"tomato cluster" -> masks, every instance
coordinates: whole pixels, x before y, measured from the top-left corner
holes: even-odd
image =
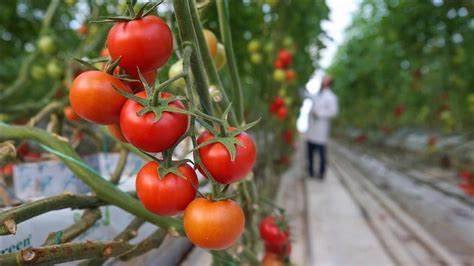
[[[269,108],[269,112],[275,115],[279,120],[283,120],[287,117],[288,113],[288,109],[286,106],[284,98],[280,97],[281,96],[276,96],[272,102]]]
[[[79,118],[101,125],[106,125],[109,131],[117,140],[130,143],[141,151],[151,153],[162,153],[163,160],[155,159],[147,163],[138,171],[136,179],[136,189],[138,198],[146,209],[156,214],[164,216],[173,216],[184,212],[183,217],[184,230],[189,239],[196,245],[203,248],[216,250],[228,248],[239,239],[244,229],[245,219],[243,210],[238,203],[224,197],[215,200],[210,197],[196,199],[198,184],[196,168],[211,181],[226,185],[237,182],[249,174],[256,160],[256,146],[250,135],[242,130],[230,127],[221,132],[207,131],[199,136],[191,136],[198,144],[195,161],[200,161],[193,169],[186,161],[172,161],[173,148],[187,135],[191,115],[199,116],[199,112],[190,110],[182,102],[183,98],[158,90],[154,84],[157,70],[169,60],[173,47],[173,38],[170,27],[158,17],[150,15],[146,17],[116,22],[108,33],[107,48],[101,51],[101,56],[110,56],[111,60],[103,65],[101,71],[95,70],[86,71],[75,77],[69,92],[71,106],[64,110],[65,118],[76,122]],[[224,47],[218,43],[216,36],[209,30],[203,30],[210,54],[219,69],[225,63]],[[171,69],[170,78],[183,74],[183,60],[179,60]],[[186,82],[182,79],[177,79],[172,86],[186,87]],[[223,118],[221,126],[227,125]]]
[[[288,226],[282,216],[274,217],[276,216],[268,216],[262,220],[259,226],[260,235],[264,243],[266,253],[265,257],[270,256],[275,256],[279,259],[280,258],[286,259],[290,256],[291,250],[290,235]]]
[[[285,80],[289,82],[293,81],[296,77],[296,72],[292,69],[289,68],[293,60],[293,56],[292,53],[285,49],[281,49],[278,54],[276,59],[274,63],[274,79],[277,81],[281,82],[285,81]]]

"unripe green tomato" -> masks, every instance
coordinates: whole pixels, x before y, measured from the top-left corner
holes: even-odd
[[[41,52],[45,54],[50,54],[54,53],[56,49],[54,41],[52,37],[50,36],[41,36],[38,42],[38,48],[40,51]]]
[[[10,118],[11,115],[10,115],[6,113],[0,113],[0,122],[7,122]]]
[[[62,75],[63,74],[63,70],[59,64],[56,60],[51,60],[47,65],[46,70],[48,74],[51,78],[59,79]]]
[[[247,48],[250,53],[254,53],[259,51],[260,49],[260,42],[257,40],[251,40],[248,44]]]
[[[183,71],[183,60],[179,60],[170,67],[168,75],[169,78],[172,78],[182,73]],[[186,85],[184,78],[180,78],[172,83],[171,86],[176,89],[184,89]]]
[[[274,49],[274,45],[273,42],[268,42],[264,47],[264,51],[268,53],[272,53]]]
[[[276,81],[281,82],[283,82],[285,80],[286,76],[286,74],[284,70],[280,69],[276,69],[275,71],[274,69],[273,77]]]
[[[225,47],[220,43],[218,43],[218,48],[216,57],[214,59],[215,64],[217,69],[220,70],[223,68],[226,63],[226,56]]]
[[[281,87],[278,91],[278,96],[279,96],[284,98],[286,98],[286,93],[286,91],[284,87]],[[285,103],[286,101],[286,99],[285,99]]]
[[[46,76],[46,71],[44,67],[37,65],[33,65],[30,71],[31,77],[35,80],[43,80]]]
[[[251,63],[259,65],[262,61],[262,55],[259,53],[252,53],[250,59]]]
[[[467,97],[468,102],[470,105],[474,105],[474,92],[473,94],[469,94]]]
[[[65,0],[65,3],[70,6],[71,6],[75,5],[76,1],[77,0]]]
[[[294,44],[293,39],[292,37],[288,36],[286,36],[283,41],[283,46],[288,49],[292,48],[293,44]]]

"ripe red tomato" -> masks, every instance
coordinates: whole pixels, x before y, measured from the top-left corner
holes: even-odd
[[[124,137],[120,127],[121,126],[117,124],[113,124],[111,125],[107,125],[107,128],[111,135],[112,135],[118,140],[122,142],[128,143],[126,142],[128,142],[125,137]]]
[[[164,112],[159,120],[155,122],[155,114],[151,112],[145,114],[141,117],[137,115],[137,112],[141,110],[143,106],[140,104],[132,100],[127,100],[121,111],[120,120],[121,131],[129,143],[144,151],[151,152],[160,152],[172,147],[186,131],[188,127],[188,115],[172,112]],[[185,109],[184,105],[179,101],[169,102],[169,106],[176,108]],[[137,97],[146,98],[146,92],[143,91],[136,94]],[[161,93],[160,98],[168,98],[172,96],[170,93]]]
[[[289,145],[292,145],[293,143],[293,133],[291,129],[286,129],[283,133],[283,138],[285,143]]]
[[[293,59],[293,55],[288,51],[284,49],[281,49],[278,54],[278,59],[281,60],[282,63],[284,67],[286,67],[291,64]]]
[[[276,115],[279,120],[283,120],[287,117],[288,111],[289,110],[285,107],[280,107],[277,111]]]
[[[285,223],[284,228],[280,228],[275,220],[276,219],[272,216],[267,216],[266,218],[262,220],[259,226],[260,235],[263,240],[267,243],[275,245],[283,245],[287,243],[288,243],[289,237],[289,230]]]
[[[172,52],[173,48],[173,43],[172,32],[166,23],[158,17],[149,15],[141,19],[125,22],[119,22],[114,25],[109,32],[107,40],[108,49],[113,60],[121,56],[122,58],[119,65],[129,73],[137,73],[137,66],[143,74],[144,73],[157,69],[166,63]]]
[[[69,106],[65,108],[64,111],[63,111],[66,118],[67,119],[70,121],[76,121],[80,119],[80,117],[76,114],[72,108],[72,107]]]
[[[284,266],[284,263],[280,260],[279,259],[277,255],[273,253],[266,253],[264,257],[263,258],[262,262],[262,266]]]
[[[238,181],[247,175],[251,170],[256,160],[256,147],[254,142],[248,133],[243,132],[235,137],[238,140],[244,145],[244,147],[236,145],[235,161],[231,161],[230,154],[223,144],[218,142],[207,145],[199,149],[198,151],[204,165],[216,182],[223,184],[229,184]],[[200,144],[215,137],[211,132],[207,131],[198,137],[197,143]],[[198,168],[201,173],[205,175],[202,169]],[[228,131],[234,130],[233,128],[229,128]]]
[[[270,106],[269,111],[273,113],[275,113],[277,112],[279,108],[283,107],[285,104],[285,102],[283,98],[279,96],[276,96],[273,101],[271,105]]]
[[[87,71],[82,73],[74,79],[69,95],[70,102],[73,109],[77,115],[86,120],[100,124],[106,125],[111,124],[118,123],[122,107],[127,99],[115,91],[112,85],[121,90],[131,93],[130,88],[118,79],[110,75],[100,71]]]
[[[195,199],[198,182],[197,176],[192,167],[185,163],[179,166],[178,169],[186,179],[183,178],[173,173],[169,173],[162,177],[159,176],[158,169],[160,166],[157,162],[151,161],[144,165],[137,174],[136,185],[137,196],[146,209],[156,214],[164,216],[172,216],[184,211],[189,204]]]
[[[274,68],[276,69],[280,69],[284,68],[284,64],[282,60],[278,59],[274,62]]]
[[[197,198],[189,204],[184,213],[183,219],[183,223],[186,234],[190,241],[195,245],[204,249],[219,250],[226,249],[235,243],[240,237],[243,232],[245,223],[245,219],[243,211],[239,204],[231,200],[216,201],[212,201],[202,198]]]
[[[13,165],[14,167],[13,163],[9,163],[5,165],[4,165],[1,169],[2,174],[5,176],[12,176],[13,174]]]
[[[83,24],[77,29],[77,33],[81,36],[87,36],[89,32],[89,28],[87,24]]]
[[[286,71],[286,79],[287,81],[291,81],[295,79],[296,75],[296,72],[294,70],[290,69]]]

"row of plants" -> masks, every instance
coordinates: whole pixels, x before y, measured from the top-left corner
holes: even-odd
[[[31,154],[39,154],[32,160],[59,159],[92,190],[93,196],[61,195],[23,204],[0,212],[0,231],[2,235],[15,234],[17,224],[43,213],[62,208],[86,208],[83,217],[97,217],[98,206],[112,204],[136,216],[125,230],[137,230],[145,220],[160,228],[147,239],[134,246],[127,242],[134,236],[125,231],[110,241],[68,243],[94,224],[81,222],[61,231],[63,236],[59,242],[46,241],[44,246],[0,256],[2,263],[55,263],[84,259],[85,264],[103,263],[110,257],[129,259],[159,246],[166,235],[185,236],[195,245],[212,251],[215,265],[260,264],[259,254],[265,250],[264,265],[288,265],[291,248],[288,225],[283,210],[273,203],[280,173],[288,167],[293,149],[293,136],[300,102],[297,91],[313,72],[322,30],[318,24],[328,16],[324,2],[302,1],[292,7],[308,17],[295,17],[289,9],[291,1],[179,1],[138,5],[135,1],[99,4],[94,1],[52,1],[47,4],[23,2],[1,4],[14,6],[17,12],[5,11],[11,18],[19,15],[21,23],[7,23],[2,32],[10,33],[9,49],[28,50],[21,60],[10,53],[6,55],[5,73],[12,72],[2,77],[0,99],[2,105],[0,131],[2,176],[11,177],[13,164],[31,160]],[[83,155],[95,151],[100,152],[110,137],[115,140],[112,149],[120,152],[119,164],[108,181],[83,162]],[[135,153],[146,161],[136,175],[136,192],[127,193],[117,188],[129,153]],[[303,30],[307,22],[315,27],[315,32]],[[198,172],[205,177],[199,184]],[[29,27],[36,18],[41,22]],[[111,247],[107,252],[100,252],[105,247]],[[74,30],[70,27],[75,24],[81,25]],[[86,245],[90,252],[81,252]]]

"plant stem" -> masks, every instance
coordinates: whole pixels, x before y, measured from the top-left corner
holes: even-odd
[[[188,0],[190,15],[192,22],[196,39],[199,49],[210,84],[210,86],[214,86],[221,92],[222,96],[222,101],[219,102],[223,111],[229,104],[229,99],[222,82],[220,78],[216,67],[212,58],[205,39],[199,18],[198,12],[194,0]],[[237,125],[238,123],[236,116],[233,110],[230,111],[231,116],[230,116],[232,124]]]
[[[101,212],[99,208],[95,208],[93,209],[86,209],[83,214],[80,220],[66,229],[58,232],[54,232],[49,234],[43,246],[62,244],[70,241],[74,239],[86,231],[98,221],[102,217]],[[56,235],[61,231],[61,236],[58,244],[57,242]]]
[[[159,229],[156,231],[151,235],[150,236],[139,243],[132,249],[119,257],[119,259],[123,261],[127,261],[131,259],[139,256],[153,249],[160,247],[167,234],[167,232],[163,230]]]
[[[190,19],[190,14],[188,2],[183,0],[173,1],[174,10],[182,42],[185,45],[189,45],[192,49],[190,62],[191,69],[195,83],[196,92],[198,93],[201,106],[205,113],[211,115],[213,114],[211,102],[209,94],[209,85],[205,74],[203,70],[204,66],[201,57],[196,40],[196,37],[194,33],[193,25]]]
[[[232,83],[232,90],[233,94],[232,99],[236,108],[236,114],[237,120],[239,124],[245,123],[244,119],[243,92],[241,86],[238,70],[234,53],[230,26],[229,21],[229,15],[227,7],[227,0],[220,0],[215,2],[216,4],[218,13],[219,23],[222,38],[226,53],[227,62],[229,69]]]
[[[83,162],[78,154],[66,143],[55,137],[40,129],[23,126],[16,126],[0,125],[0,139],[33,139],[71,158],[71,160],[62,158],[61,159],[77,177],[91,188],[96,194],[100,198],[108,203],[113,204],[126,211],[144,219],[166,230],[176,231],[180,234],[184,234],[182,223],[176,219],[167,217],[162,217],[154,214],[145,209],[139,201],[133,198],[128,194],[120,190],[112,184],[104,179],[100,176],[81,165],[76,162]]]
[[[57,109],[58,109],[64,106],[64,103],[62,102],[54,101],[50,103],[49,103],[34,116],[29,120],[27,125],[29,126],[33,126],[42,119],[49,114]]]
[[[0,213],[0,235],[16,234],[16,225],[31,218],[53,210],[58,210],[66,208],[80,209],[85,208],[91,208],[106,205],[104,201],[95,196],[77,195],[69,193],[65,193],[60,195],[50,197],[31,202],[25,203],[16,207],[6,210]]]
[[[119,255],[132,248],[132,245],[126,242],[120,241],[110,241],[106,242],[96,241],[85,241],[87,242],[75,243],[68,243],[59,245],[55,245],[36,248],[31,248],[23,250],[22,251],[0,256],[0,265],[51,265],[69,261],[79,260],[99,257],[102,258],[114,257]]]
[[[143,224],[145,221],[142,219],[135,217],[123,231],[117,235],[114,239],[116,241],[122,241],[127,242],[137,236],[138,230]],[[103,265],[109,259],[107,258],[97,258],[85,261],[78,264],[80,266],[86,266]]]
[[[129,152],[125,147],[121,147],[119,156],[120,156],[115,169],[110,178],[110,180],[113,184],[117,185],[120,181],[123,171],[125,168]]]

